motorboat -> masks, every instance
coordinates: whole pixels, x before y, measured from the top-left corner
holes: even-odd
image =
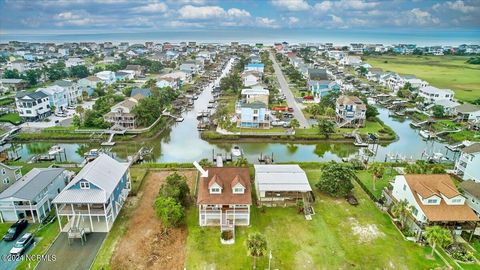
[[[231,152],[232,156],[238,157],[242,155],[242,153],[241,148],[237,145],[233,145],[231,149]]]

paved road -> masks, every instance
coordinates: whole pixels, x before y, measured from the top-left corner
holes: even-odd
[[[270,58],[273,63],[273,67],[282,92],[286,97],[286,99],[288,106],[293,108],[294,110],[293,115],[294,113],[295,118],[299,121],[301,129],[302,128],[307,128],[311,127],[304,115],[300,107],[296,101],[294,96],[290,89],[281,69],[272,53],[270,51]]]

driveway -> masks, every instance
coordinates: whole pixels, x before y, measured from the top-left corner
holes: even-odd
[[[15,269],[19,261],[12,260],[8,258],[3,257],[10,254],[10,250],[16,242],[18,240],[22,237],[21,236],[28,231],[28,227],[20,234],[16,240],[7,242],[8,241],[1,240],[0,243],[0,270],[8,270]],[[25,254],[27,254],[34,245],[31,245],[28,249]],[[39,241],[35,238],[35,242]],[[1,238],[4,235],[0,235]]]
[[[270,58],[273,63],[273,67],[282,92],[285,95],[288,106],[294,109],[293,113],[295,117],[299,122],[301,128],[309,128],[310,124],[305,117],[299,105],[296,101],[294,96],[290,89],[286,80],[275,58],[270,51]]]
[[[80,239],[75,239],[69,246],[67,234],[62,232],[47,252],[46,255],[55,255],[56,260],[53,262],[41,261],[36,268],[36,270],[62,270],[66,269],[73,270],[82,270],[89,269],[95,258],[106,236],[106,233],[91,233],[87,235],[87,241],[82,245]]]

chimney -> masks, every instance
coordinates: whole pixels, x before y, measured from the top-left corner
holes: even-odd
[[[197,161],[194,161],[193,164],[200,173],[201,175],[201,177],[208,177],[208,171],[206,171],[201,167]]]

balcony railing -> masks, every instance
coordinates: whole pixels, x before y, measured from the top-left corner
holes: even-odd
[[[104,207],[100,208],[90,206],[90,213],[87,205],[78,206],[74,205],[72,210],[72,205],[68,204],[65,205],[58,209],[58,214],[63,215],[88,215],[89,213],[92,215],[105,215],[105,211],[108,214],[111,210],[111,204],[108,205],[104,211]]]

